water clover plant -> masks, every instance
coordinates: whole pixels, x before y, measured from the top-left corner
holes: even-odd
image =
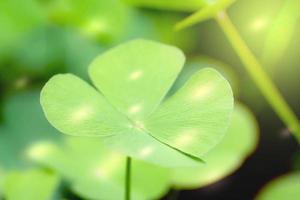
[[[253,116],[249,110],[240,104],[236,104],[233,114],[231,123],[227,132],[220,144],[219,144],[203,158],[207,163],[198,167],[174,168],[164,168],[134,159],[132,161],[132,195],[132,199],[142,200],[151,199],[157,199],[167,193],[168,189],[174,186],[178,189],[189,189],[202,187],[212,183],[230,174],[235,170],[243,163],[245,159],[255,148],[257,140],[257,133],[256,122]],[[56,172],[65,180],[70,182],[72,192],[85,199],[104,199],[109,200],[122,199],[124,193],[125,169],[124,163],[126,159],[124,155],[109,150],[102,144],[101,140],[96,140],[93,138],[67,137],[64,144],[58,144],[46,142],[37,143],[28,151],[29,157],[40,165]]]
[[[89,74],[97,90],[76,76],[69,74],[59,74],[50,79],[44,87],[41,93],[41,103],[48,121],[61,132],[69,135],[78,136],[100,137],[108,146],[129,156],[165,166],[185,166],[198,165],[201,157],[221,140],[229,124],[230,117],[233,107],[233,100],[231,88],[227,81],[216,71],[212,69],[203,69],[195,74],[173,96],[163,99],[181,70],[185,59],[183,53],[177,48],[156,42],[138,39],[123,44],[112,49],[96,58],[89,67]]]

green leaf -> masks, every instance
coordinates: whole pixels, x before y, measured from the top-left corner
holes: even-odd
[[[234,71],[231,66],[226,65],[226,64],[219,61],[211,58],[207,56],[198,56],[196,57],[189,60],[189,61],[184,67],[182,71],[171,89],[168,94],[168,96],[173,95],[178,89],[182,87],[182,85],[191,78],[191,76],[200,70],[206,68],[212,68],[216,70],[222,74],[228,81],[229,82],[235,96],[237,96],[239,88],[238,87],[238,79]]]
[[[47,118],[57,129],[66,134],[77,136],[112,136],[126,128],[129,123],[127,119],[121,115],[107,102],[103,96],[92,87],[76,76],[69,74],[65,74],[63,75],[57,75],[50,79],[41,92],[41,103]]]
[[[300,173],[298,172],[293,172],[295,173],[288,174],[278,178],[272,181],[261,191],[256,199],[259,200],[283,200],[281,199],[290,200],[298,200],[300,195],[300,189],[299,191],[300,185]]]
[[[161,138],[161,130],[157,129],[159,133],[149,133],[145,124],[149,123],[151,129],[155,130],[155,117],[159,112],[152,116],[151,121],[146,118],[155,111],[172,85],[183,65],[184,57],[181,51],[173,47],[146,40],[135,40],[119,46],[98,57],[92,64],[90,68],[90,76],[102,95],[86,83],[72,75],[57,75],[48,82],[41,93],[41,104],[50,123],[62,132],[70,135],[85,136],[104,136],[103,141],[111,148],[133,157],[164,166],[187,166],[200,164],[193,160],[202,160],[199,156],[217,143],[225,132],[232,107],[232,95],[229,85],[219,74],[212,70],[206,70],[196,78],[205,86],[205,81],[212,83],[216,81],[222,83],[222,88],[216,83],[218,90],[209,91],[209,93],[217,93],[209,95],[212,99],[220,95],[224,95],[218,102],[208,104],[203,101],[205,106],[212,106],[211,110],[206,108],[206,113],[209,118],[213,117],[222,121],[215,124],[225,127],[208,128],[204,123],[203,130],[209,131],[210,141],[203,141],[197,151],[189,151],[195,147],[182,148],[177,145],[173,146],[172,141],[167,141],[165,137],[162,144],[156,137]],[[192,112],[192,115],[178,114],[179,119],[192,116],[203,118],[203,112]],[[184,102],[184,91],[179,98],[172,98],[171,103],[178,101],[178,105]],[[167,119],[161,119],[161,124],[166,123],[168,127],[171,121]],[[198,127],[198,121],[194,120],[189,128]],[[194,102],[189,108],[203,108]],[[179,112],[171,106],[174,112]],[[167,109],[163,103],[163,110]],[[215,111],[220,112],[214,115]],[[192,83],[192,87],[197,86]],[[171,134],[179,134],[171,132]]]
[[[160,142],[156,139],[143,130],[139,130],[136,126],[135,128],[125,131],[119,134],[115,137],[110,137],[104,138],[104,143],[112,149],[116,151],[120,152],[138,159],[166,167],[191,166],[198,166],[202,160],[199,157],[198,159],[193,156],[187,155],[186,153],[173,148]]]
[[[52,127],[49,124],[45,119],[42,112],[39,101],[39,91],[29,91],[27,92],[22,92],[16,95],[9,97],[4,105],[4,123],[1,127],[0,138],[0,166],[4,169],[17,169],[29,166],[30,163],[25,155],[26,150],[32,145],[37,142],[46,141],[60,141],[61,135]],[[27,119],[30,117],[30,120]]]
[[[56,171],[63,176],[66,180],[71,182],[71,187],[74,192],[86,199],[104,199],[108,200],[123,199],[124,197],[125,169],[125,156],[108,150],[104,146],[101,141],[93,138],[67,138],[64,146],[57,146],[46,143],[40,143],[35,146],[29,151],[31,158],[39,163]],[[153,199],[157,199],[167,192],[170,184],[169,170],[153,165],[147,164],[141,161],[133,160],[132,163],[132,199],[140,200]],[[38,154],[35,152],[40,152],[43,151],[43,154]]]
[[[253,115],[247,108],[239,104],[236,104],[235,109],[233,113],[232,120],[231,124],[223,140],[213,150],[203,157],[207,164],[194,168],[182,168],[174,169],[172,173],[173,181],[176,188],[183,189],[192,189],[202,187],[213,183],[227,176],[233,172],[242,165],[244,161],[254,150],[257,144],[258,139],[257,128],[257,124]]]
[[[283,6],[278,15],[275,19],[270,29],[266,38],[263,55],[263,59],[267,66],[271,68],[275,67],[276,63],[278,63],[287,49],[289,45],[298,23],[300,16],[299,12],[300,8],[300,4],[298,0],[286,0],[283,5]]]
[[[92,60],[93,60],[95,56],[99,55],[99,53],[103,52],[107,47],[101,44],[101,45],[98,44],[84,37],[80,34],[69,31],[66,35],[65,39],[66,47],[65,45],[66,65],[67,71],[84,79],[84,80],[88,80],[89,78],[87,70],[87,67]],[[80,46],[81,51],[78,51],[78,46]]]
[[[5,175],[6,177],[4,170],[3,171],[0,167],[0,199],[2,199],[3,195],[3,191],[4,185]]]
[[[182,151],[197,157],[201,157],[221,140],[229,124],[230,116],[233,106],[233,101],[231,89],[227,81],[215,70],[208,68],[199,71],[193,75],[187,83],[172,96],[165,100],[159,108],[150,116],[145,123],[145,129],[149,131],[151,135],[163,142]]]
[[[26,199],[35,200],[49,200],[52,196],[58,186],[59,182],[59,178],[57,175],[41,170],[32,170],[30,171],[21,172],[15,171],[17,172],[11,172],[6,178],[5,183],[5,187],[4,192],[6,199],[11,200],[22,200]]]
[[[56,75],[46,84],[41,94],[41,103],[44,109],[47,118],[57,129],[66,134],[78,136],[109,136],[102,138],[110,147],[125,153],[136,158],[145,159],[151,162],[168,166],[179,165],[195,165],[196,163],[185,156],[178,153],[177,151],[162,144],[147,134],[140,130],[133,129],[131,122],[124,116],[119,113],[106,101],[102,95],[86,83],[75,76],[68,74],[66,75]]]
[[[165,45],[155,42],[138,39],[118,46],[110,50],[96,58],[90,67],[89,73],[92,80],[95,85],[116,108],[133,120],[143,120],[154,110],[155,110],[172,85],[184,64],[185,59],[183,53],[178,49],[174,47]]]
[[[44,22],[44,18],[43,13],[39,10],[38,6],[35,1],[31,0],[21,0],[23,1],[16,0],[12,0],[8,1],[2,0],[4,1],[0,1],[0,25],[1,29],[0,38],[0,54],[3,46],[4,52],[7,51],[7,47],[14,45],[19,41],[27,34],[29,33]]]
[[[98,40],[102,42],[110,42],[115,39],[119,37],[126,29],[127,24],[130,18],[131,10],[126,6],[118,0],[84,0],[86,1],[78,0],[54,0],[50,1],[42,1],[41,5],[44,9],[44,12],[47,13],[49,19],[53,22],[59,25],[70,27],[76,30],[87,37]]]
[[[15,62],[13,63],[17,68],[17,72],[24,76],[24,74],[28,75],[29,74],[47,75],[62,66],[60,61],[64,59],[64,55],[65,51],[64,46],[65,39],[64,41],[65,34],[63,31],[56,28],[50,27],[37,27],[31,34],[23,38],[22,42],[18,43],[11,53],[13,57],[11,58]],[[30,46],[30,51],[27,50]]]
[[[210,3],[209,3],[198,11],[181,21],[176,24],[175,28],[176,30],[180,30],[201,22],[208,20],[215,17],[218,13],[219,14],[228,7],[236,1],[237,0],[217,0]]]
[[[187,11],[193,11],[198,10],[198,9],[206,4],[206,0],[184,0],[186,1],[178,0],[133,0],[122,0],[130,5],[131,5],[139,7],[153,8],[158,9],[168,10]]]

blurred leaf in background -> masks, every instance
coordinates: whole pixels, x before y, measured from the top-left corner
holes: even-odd
[[[53,23],[65,26],[69,26],[77,30],[81,33],[93,39],[98,40],[102,42],[108,42],[123,34],[126,29],[128,21],[130,18],[130,9],[123,4],[118,0],[89,0],[85,1],[77,0],[50,0],[48,1],[40,1],[41,5],[44,9],[48,15],[48,19]]]
[[[4,194],[3,195],[3,191],[5,180],[5,173],[3,169],[1,167],[0,169],[0,199],[2,199]]]
[[[198,11],[189,16],[176,24],[175,28],[178,30],[184,29],[195,24],[203,22],[207,20],[212,19],[218,15],[222,14],[222,10],[223,11],[233,4],[236,0],[207,0],[206,3],[206,5]]]
[[[11,200],[22,200],[26,199],[31,200],[48,200],[52,198],[54,193],[57,188],[59,184],[59,177],[52,173],[39,169],[34,170],[26,171],[19,171],[11,172],[7,175],[4,187],[4,192],[6,199]]]
[[[139,7],[146,7],[150,8],[161,9],[166,10],[164,9],[172,10],[189,11],[193,11],[197,10],[202,7],[206,5],[206,2],[209,0],[184,0],[186,1],[178,0],[162,0],[164,1],[158,0],[122,0],[130,5],[131,5]]]
[[[189,0],[185,1],[175,0],[169,1],[149,0],[123,0],[127,3],[134,6],[141,7],[157,9],[168,10],[172,10],[184,12],[190,11],[189,12],[197,11],[195,13],[180,22],[176,24],[176,29],[182,29],[195,24],[209,19],[215,16],[221,11],[225,9],[235,2],[235,0]]]
[[[273,21],[267,35],[263,55],[263,60],[265,64],[270,70],[272,72],[276,71],[277,64],[282,58],[288,48],[294,34],[296,28],[299,23],[300,15],[300,0],[285,0],[281,9],[277,16]]]
[[[0,38],[0,56],[6,48],[8,48],[16,44],[23,37],[27,35],[38,26],[44,22],[45,18],[44,18],[42,10],[40,10],[38,5],[35,0],[4,0],[0,2],[0,25],[1,29]]]
[[[86,199],[105,199],[109,200],[122,199],[125,191],[124,187],[125,179],[125,162],[126,156],[112,151],[108,150],[99,139],[67,137],[64,145],[58,145],[42,142],[35,145],[28,151],[29,157],[38,163],[55,171],[63,177],[66,181],[70,182],[71,186],[73,192]],[[169,174],[168,170],[154,165],[145,163],[137,160],[133,160],[132,167],[132,199],[140,200],[147,199],[157,199],[167,192],[170,184]],[[35,152],[40,150],[43,149],[44,154],[36,154]]]
[[[290,174],[284,175],[272,181],[265,186],[259,194],[257,198],[255,199],[260,200],[283,200],[281,199],[290,200],[298,200],[300,195],[300,189],[299,191],[300,185],[300,176],[299,172],[295,172]]]
[[[55,129],[51,127],[44,117],[40,106],[39,99],[39,91],[28,91],[13,95],[7,99],[4,108],[4,122],[1,126],[0,139],[0,167],[4,169],[20,169],[31,165],[25,153],[30,146],[36,142],[45,141],[58,141],[61,136]]]

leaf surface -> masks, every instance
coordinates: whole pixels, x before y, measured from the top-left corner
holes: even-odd
[[[133,120],[143,120],[157,107],[172,85],[184,64],[185,58],[182,52],[178,49],[174,47],[146,40],[138,39],[140,40],[134,40],[118,46],[97,57],[90,67],[89,73],[92,80],[95,85],[114,106],[124,114]]]
[[[75,76],[70,74],[65,74],[63,75],[57,75],[50,79],[41,92],[41,103],[47,118],[57,129],[66,134],[78,136],[109,136],[114,135],[124,128],[129,124],[128,120],[116,111],[99,92],[82,80]]]
[[[37,200],[49,200],[52,196],[58,186],[59,181],[59,177],[54,174],[41,170],[30,170],[32,171],[20,172],[12,172],[6,177],[4,193],[7,199],[12,200],[22,200],[26,199]]]
[[[186,83],[172,96],[165,100],[162,104],[149,118],[145,123],[145,129],[156,138],[165,143],[182,151],[197,157],[201,157],[221,140],[227,129],[227,125],[229,124],[231,112],[233,107],[232,91],[227,81],[216,71],[210,68],[206,68],[199,71],[192,76],[187,83]]]
[[[298,172],[293,172],[295,173],[288,174],[278,178],[272,181],[264,187],[262,191],[261,191],[256,199],[259,200],[279,200],[283,199],[288,200],[296,200],[299,198],[300,194],[300,189],[299,191],[300,185],[300,173]]]
[[[202,158],[206,161],[206,164],[195,168],[179,168],[173,170],[173,182],[176,188],[181,189],[192,189],[202,187],[213,183],[227,176],[233,172],[242,165],[247,156],[251,154],[255,148],[257,144],[258,139],[257,128],[257,123],[252,113],[245,107],[240,104],[236,104],[235,109],[233,113],[232,120],[231,124],[225,136],[221,142],[211,151],[206,155]]]

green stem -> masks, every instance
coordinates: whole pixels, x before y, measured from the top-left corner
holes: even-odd
[[[243,40],[228,16],[224,10],[218,14],[215,18],[225,34],[238,55],[243,63],[246,69],[264,96],[277,114],[286,125],[290,131],[294,133],[295,136],[300,143],[300,124],[297,117],[280,93],[279,91],[268,76],[263,69],[261,65]]]
[[[130,199],[131,185],[131,164],[132,160],[131,162],[131,157],[126,157],[126,167],[125,182],[125,200],[130,200],[131,198]]]

